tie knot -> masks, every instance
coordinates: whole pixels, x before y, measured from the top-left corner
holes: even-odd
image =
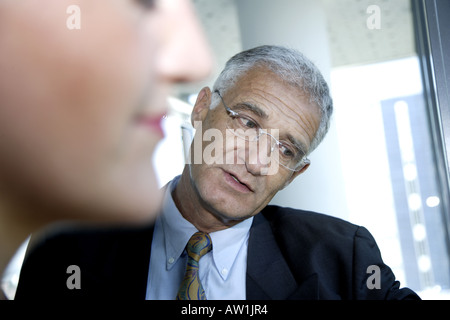
[[[196,232],[190,239],[186,247],[187,252],[189,256],[197,262],[201,259],[200,258],[212,249],[212,242],[210,237],[208,234],[201,232]]]

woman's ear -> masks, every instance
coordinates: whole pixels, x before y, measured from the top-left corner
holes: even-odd
[[[205,119],[210,107],[212,95],[211,91],[209,87],[204,87],[199,93],[191,114],[191,123],[195,129],[195,122],[197,121],[201,121],[201,122]]]

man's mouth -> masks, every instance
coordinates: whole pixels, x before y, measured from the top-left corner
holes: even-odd
[[[235,175],[229,172],[225,171],[224,172],[226,181],[235,189],[236,189],[241,192],[246,193],[253,192],[253,191],[249,186],[249,185],[243,182]]]

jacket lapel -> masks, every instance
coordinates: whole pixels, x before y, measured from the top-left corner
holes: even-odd
[[[277,244],[269,223],[262,214],[258,214],[254,219],[250,232],[248,248],[246,285],[247,300],[265,300],[269,299],[282,300],[288,298],[291,293],[297,289],[297,284]]]
[[[254,219],[250,234],[248,248],[246,288],[247,300],[272,300],[306,299],[311,300],[318,299],[319,294],[318,277],[315,273],[301,278],[300,286],[296,281],[278,245],[269,222],[260,212]]]

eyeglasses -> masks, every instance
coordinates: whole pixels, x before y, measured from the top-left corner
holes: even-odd
[[[305,152],[302,151],[289,142],[280,141],[271,134],[261,128],[257,122],[248,114],[244,112],[237,112],[228,107],[219,91],[215,89],[214,93],[218,94],[228,114],[227,124],[227,128],[236,136],[247,141],[257,141],[260,143],[266,141],[270,151],[270,156],[282,166],[291,171],[295,172],[301,170],[305,165],[310,164],[310,160],[306,157]]]

